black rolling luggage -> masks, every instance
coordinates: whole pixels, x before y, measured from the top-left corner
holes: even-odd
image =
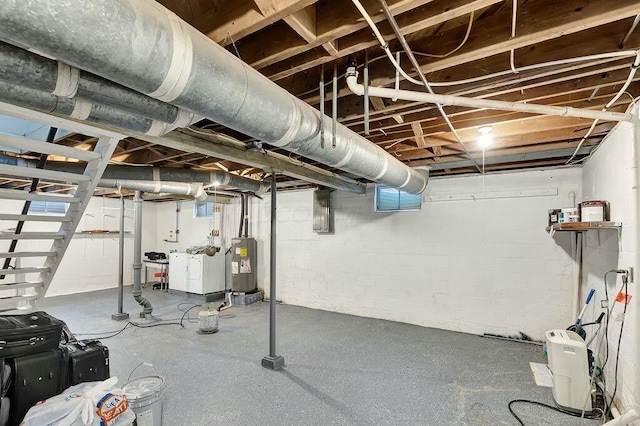
[[[43,312],[35,312],[31,314],[21,315],[0,316],[0,358],[6,359],[44,352],[53,350],[58,348],[61,340],[64,322],[57,319]]]
[[[18,426],[29,409],[38,402],[59,394],[68,387],[68,373],[66,369],[68,358],[64,349],[57,349],[15,358],[9,361],[13,376],[13,387],[9,394],[11,405],[10,424]]]
[[[69,385],[75,385],[80,383],[105,380],[110,377],[109,362],[109,351],[107,347],[102,345],[101,341],[93,340],[82,340],[65,345],[68,354],[69,362]]]

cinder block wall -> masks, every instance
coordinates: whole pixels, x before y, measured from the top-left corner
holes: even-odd
[[[522,331],[535,339],[542,339],[546,330],[570,325],[575,272],[567,236],[550,237],[545,231],[548,209],[570,206],[570,194],[575,194],[577,202],[581,199],[581,169],[573,168],[490,175],[484,178],[484,191],[508,194],[516,190],[557,189],[558,195],[460,201],[424,202],[420,212],[377,213],[373,211],[373,187],[364,196],[341,192],[334,193],[335,235],[318,235],[312,231],[312,190],[278,193],[278,299],[290,304],[472,333],[494,333],[512,336]],[[431,180],[425,196],[471,193],[479,198],[483,193],[483,180],[480,176]],[[269,241],[268,223],[262,223],[261,239]],[[262,217],[268,219],[269,202],[264,200]],[[263,263],[268,262],[268,250],[263,250]],[[268,278],[268,267],[263,278]]]

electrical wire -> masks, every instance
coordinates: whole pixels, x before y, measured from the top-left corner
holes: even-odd
[[[606,412],[610,414],[618,388],[618,372],[619,362],[620,348],[626,316],[627,308],[627,304],[625,299],[625,301],[622,320],[618,342],[614,373],[615,383],[614,388],[609,405],[608,411]],[[624,278],[624,287],[625,295],[628,294],[628,279]],[[606,394],[605,397],[606,400]]]
[[[404,36],[400,30],[395,19],[388,6],[385,0],[379,0],[388,22],[390,23],[395,33],[410,61],[421,79],[417,84],[422,85],[429,93],[434,94],[433,90],[428,81],[422,72],[418,63]],[[391,52],[388,44],[385,40],[370,16],[359,0],[351,0],[354,4],[371,28],[376,36],[387,56],[396,69],[405,79],[409,80],[418,81],[409,76],[398,63]],[[436,104],[438,110],[449,128],[459,144],[475,166],[478,172],[482,172],[480,167],[468,150],[443,108],[441,104]]]
[[[636,58],[634,64],[631,65],[631,69],[627,78],[625,82],[622,87],[612,99],[603,107],[601,111],[606,111],[624,94],[631,83],[635,75],[637,70],[640,66],[640,51],[637,51]],[[575,158],[586,139],[590,136],[600,119],[595,119],[586,134],[582,138],[578,144],[573,154],[565,164],[570,164],[574,158]]]
[[[514,39],[516,34],[516,30],[517,8],[518,0],[513,0],[512,5],[512,22],[511,35],[511,39]],[[519,72],[515,66],[515,48],[510,49],[510,65],[512,72],[517,74]]]
[[[570,412],[551,405],[536,401],[524,399],[516,399],[508,402],[508,408],[513,417],[517,420],[520,425],[525,426],[524,422],[522,420],[515,412],[512,407],[513,404],[518,403],[525,403],[539,406],[565,414],[576,417],[579,415],[576,413]],[[595,420],[600,420],[602,416],[589,415],[585,415],[584,419],[585,418]]]
[[[414,52],[415,55],[434,58],[445,58],[449,56],[457,51],[462,48],[468,39],[473,25],[474,19],[474,15],[475,11],[470,12],[469,22],[467,28],[466,33],[462,41],[457,47],[445,54],[434,54],[418,52]]]

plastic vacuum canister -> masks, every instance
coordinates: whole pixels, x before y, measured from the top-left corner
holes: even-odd
[[[142,377],[129,381],[121,387],[126,395],[129,406],[136,415],[136,426],[162,426],[162,398],[165,385],[165,379],[158,375]]]

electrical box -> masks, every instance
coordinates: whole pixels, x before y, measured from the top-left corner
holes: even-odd
[[[257,240],[249,237],[233,238],[230,254],[231,260],[231,273],[232,291],[240,293],[251,293],[257,291]]]
[[[332,190],[328,189],[322,189],[314,191],[313,202],[313,231],[320,233],[333,233],[333,214],[331,202],[331,196]]]

